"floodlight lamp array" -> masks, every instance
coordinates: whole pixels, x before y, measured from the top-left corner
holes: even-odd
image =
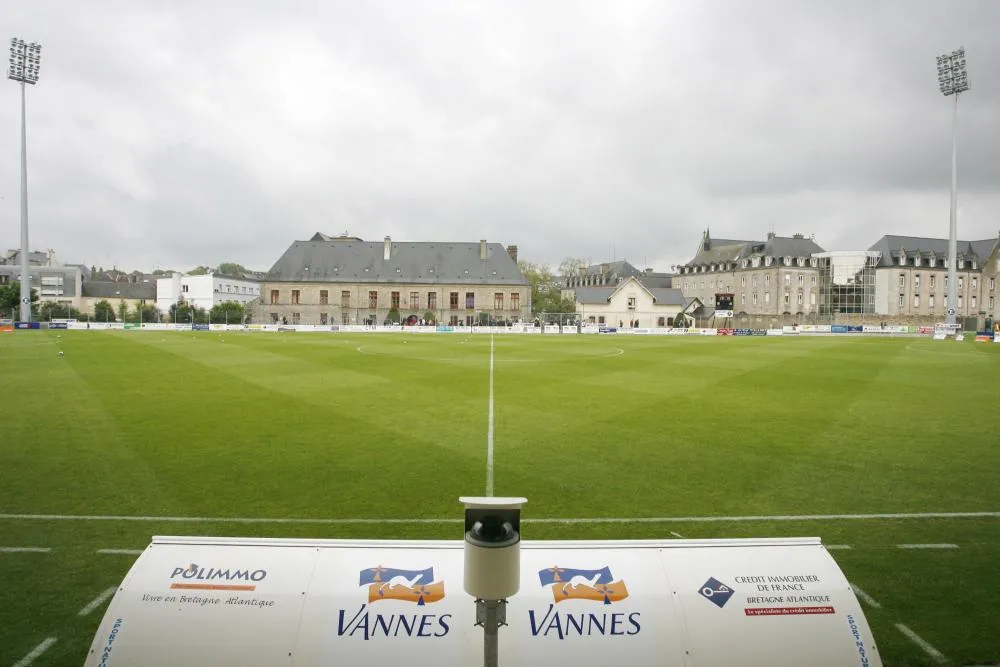
[[[937,64],[939,87],[943,95],[948,96],[969,90],[969,84],[966,69],[966,61],[964,47],[951,53],[942,55],[937,57]]]
[[[35,42],[27,43],[17,38],[10,39],[8,78],[17,81],[33,85],[38,82],[40,67],[41,45]]]

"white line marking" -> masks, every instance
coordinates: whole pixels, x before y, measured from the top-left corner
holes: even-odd
[[[682,538],[684,537],[680,534],[674,531],[670,531],[670,534],[678,538]]]
[[[91,613],[111,597],[117,589],[116,587],[111,587],[104,591],[79,611],[77,616],[85,616]]]
[[[493,496],[494,484],[494,374],[494,337],[491,333],[490,344],[489,379],[488,427],[487,436],[487,458],[486,465],[487,469],[486,486],[486,496],[489,497]]]
[[[51,548],[33,547],[0,547],[0,553],[21,553],[25,552],[36,553],[47,553],[51,551]]]
[[[921,648],[937,662],[943,664],[947,662],[947,658],[935,648],[924,640],[918,635],[905,625],[901,623],[894,624],[904,635]]]
[[[829,545],[824,545],[827,550],[848,550],[852,549],[851,545],[841,544],[831,544]]]
[[[96,551],[99,554],[124,555],[141,555],[144,551],[140,549],[100,549]]]
[[[692,516],[652,517],[582,517],[560,518],[555,517],[527,518],[521,522],[536,524],[572,524],[585,523],[606,524],[610,523],[621,524],[635,523],[642,524],[669,523],[803,521],[921,519],[960,518],[1000,518],[1000,512],[930,512],[924,513],[845,514],[805,515]],[[167,522],[265,524],[322,524],[326,525],[371,524],[447,524],[464,522],[462,518],[292,518],[270,517],[215,517],[191,516],[25,514],[0,514],[0,520],[111,521]]]
[[[28,654],[18,662],[12,667],[27,667],[30,665],[56,642],[57,638],[53,637],[49,637],[36,647]]]
[[[858,598],[870,606],[875,609],[881,609],[881,604],[864,591],[852,583],[850,585],[853,591]]]
[[[900,544],[896,546],[901,549],[957,549],[960,547],[956,544],[944,543],[939,543],[935,544]]]

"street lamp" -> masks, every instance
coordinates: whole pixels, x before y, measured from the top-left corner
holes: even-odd
[[[21,241],[21,259],[20,312],[21,320],[26,322],[31,320],[28,233],[27,187],[26,126],[25,84],[37,84],[39,74],[41,45],[34,42],[29,44],[18,38],[11,38],[8,78],[20,83],[21,93],[21,180],[20,203]]]
[[[957,288],[957,135],[958,100],[960,93],[969,91],[964,47],[953,52],[937,56],[937,66],[940,91],[946,96],[954,96],[952,139],[952,170],[949,244],[948,249],[948,278],[946,323],[953,326],[956,322]]]

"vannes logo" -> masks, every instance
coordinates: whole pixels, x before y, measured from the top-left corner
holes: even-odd
[[[362,603],[357,611],[351,614],[341,609],[338,614],[338,636],[357,637],[366,640],[377,638],[424,638],[443,637],[449,633],[452,614],[438,614],[420,609],[420,613],[394,612],[390,609],[370,610],[378,602],[382,608],[393,602],[413,605],[419,608],[438,602],[445,597],[444,581],[435,581],[433,566],[420,570],[411,570],[379,566],[360,570],[359,587],[365,587],[367,594],[367,603]]]
[[[231,568],[204,567],[192,562],[186,567],[175,567],[170,576],[171,582],[170,589],[193,590],[239,591],[255,591],[257,582],[264,580],[267,576],[267,571],[263,569],[254,570]]]
[[[611,636],[629,636],[638,634],[641,629],[639,612],[599,612],[592,607],[593,603],[609,606],[627,599],[629,593],[624,581],[620,579],[616,581],[608,565],[598,569],[580,569],[555,566],[538,571],[540,585],[551,588],[554,601],[544,613],[536,614],[535,610],[528,610],[532,636],[554,636],[561,640],[574,636],[606,635]],[[565,602],[575,609],[555,610],[557,605]],[[581,605],[574,605],[573,600],[587,605],[588,611],[575,611]]]

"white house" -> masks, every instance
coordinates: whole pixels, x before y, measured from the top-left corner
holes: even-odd
[[[194,275],[175,273],[170,277],[157,280],[157,308],[163,313],[169,312],[170,307],[182,299],[198,308],[209,310],[215,305],[228,301],[233,301],[244,304],[260,297],[260,282],[255,280],[214,274]]]
[[[601,287],[574,287],[576,311],[584,322],[610,325],[608,326],[659,327],[672,326],[677,315],[685,311],[692,302],[685,299],[680,289],[672,288],[648,287],[635,277],[631,276],[615,286]]]

